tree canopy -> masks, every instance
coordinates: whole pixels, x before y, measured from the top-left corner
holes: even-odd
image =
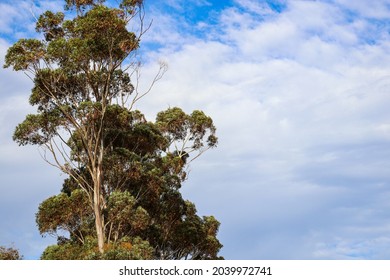
[[[103,0],[66,0],[64,12],[45,11],[37,20],[36,31],[42,34],[42,39],[21,39],[8,49],[4,66],[27,73],[35,83],[29,101],[37,110],[36,114],[27,115],[25,120],[16,127],[13,139],[21,145],[40,145],[44,160],[68,175],[59,194],[47,199],[40,204],[36,218],[40,233],[58,235],[58,244],[47,247],[42,255],[42,259],[216,259],[222,246],[216,237],[220,223],[212,216],[199,217],[194,204],[182,197],[180,189],[187,177],[186,169],[189,162],[217,144],[216,129],[211,118],[198,109],[189,114],[176,107],[158,113],[155,122],[147,121],[142,112],[133,109],[135,104],[149,92],[139,92],[133,81],[137,76],[140,64],[136,56],[142,36],[148,28],[144,23],[143,0],[122,0],[116,8],[105,6]],[[163,64],[151,85],[160,79],[166,68]]]
[[[0,260],[20,260],[24,257],[19,253],[19,250],[13,247],[10,247],[0,246]]]

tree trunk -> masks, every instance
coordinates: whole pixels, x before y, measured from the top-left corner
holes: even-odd
[[[104,150],[103,147],[100,147],[97,166],[96,170],[96,176],[94,182],[94,203],[95,225],[96,229],[98,244],[99,252],[104,253],[105,232],[104,227],[104,217],[102,212],[103,204],[101,192],[103,187],[103,170],[102,166],[103,162],[103,154]]]
[[[100,191],[97,191],[96,189],[101,187],[97,186],[96,185],[94,197],[94,204],[95,224],[96,229],[98,244],[99,252],[104,254],[104,225],[100,200]]]

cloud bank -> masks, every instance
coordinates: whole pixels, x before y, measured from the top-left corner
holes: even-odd
[[[220,145],[194,165],[185,191],[205,214],[215,214],[222,222],[220,237],[225,245],[224,252],[228,258],[247,259],[366,259],[388,258],[389,234],[388,202],[390,177],[388,171],[390,165],[389,60],[389,28],[386,16],[389,12],[389,2],[383,1],[371,6],[370,1],[356,1],[351,5],[345,1],[288,1],[268,3],[261,1],[235,1],[233,6],[224,8],[217,14],[211,9],[209,22],[200,19],[190,28],[159,10],[156,17],[164,17],[164,25],[155,27],[149,42],[158,43],[163,37],[166,44],[151,55],[154,59],[159,57],[167,61],[170,69],[165,78],[156,88],[151,100],[145,101],[145,108],[157,108],[163,105],[181,106],[189,110],[201,108],[215,119],[220,137]]]

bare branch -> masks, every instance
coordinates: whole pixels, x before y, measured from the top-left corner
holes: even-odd
[[[139,83],[141,76],[141,72],[140,67],[135,68],[136,82],[135,90],[136,94],[131,103],[128,110],[132,110],[134,104],[149,93],[157,82],[162,78],[168,69],[168,65],[164,62],[161,61],[159,64],[159,69],[146,91],[142,93],[139,92]]]

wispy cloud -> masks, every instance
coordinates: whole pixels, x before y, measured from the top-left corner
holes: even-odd
[[[390,166],[389,153],[389,114],[387,109],[390,102],[388,91],[390,85],[388,47],[386,22],[377,22],[388,9],[384,2],[379,7],[385,11],[374,13],[373,9],[363,10],[366,0],[350,7],[341,2],[317,1],[288,1],[280,12],[253,1],[238,1],[240,5],[225,9],[219,13],[219,22],[209,31],[215,38],[188,43],[179,41],[180,50],[172,53],[161,50],[160,54],[170,64],[170,71],[156,90],[152,101],[146,102],[145,107],[156,108],[162,104],[179,105],[189,109],[202,108],[215,119],[220,136],[220,147],[196,164],[190,178],[188,194],[209,213],[217,212],[222,222],[222,239],[227,242],[225,253],[240,258],[385,258],[389,228],[379,226],[389,222],[386,217],[370,222],[379,211],[387,211],[390,206],[380,198],[387,195],[390,180],[385,167]],[[231,240],[245,235],[249,244],[232,245]],[[360,231],[370,231],[368,235],[361,235]]]

